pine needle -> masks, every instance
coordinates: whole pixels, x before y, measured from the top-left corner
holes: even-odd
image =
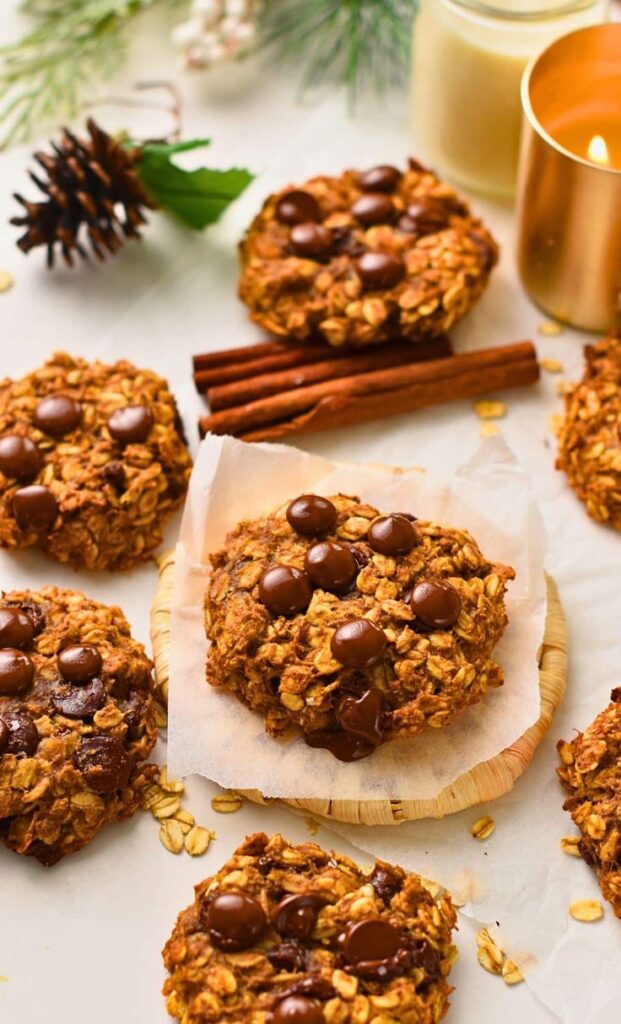
[[[4,132],[2,147],[28,138],[36,128],[45,123],[58,123],[75,116],[85,90],[96,80],[110,75],[119,65],[124,53],[124,30],[128,22],[140,12],[163,2],[163,0],[23,0],[21,11],[33,19],[33,26],[19,41],[0,49],[0,119]]]
[[[301,83],[302,91],[306,92],[326,82],[342,81],[346,86],[352,109],[363,89],[369,87],[381,94],[388,86],[402,82],[408,67],[413,18],[417,7],[417,0],[267,0],[261,19],[262,45],[282,63],[304,68]]]

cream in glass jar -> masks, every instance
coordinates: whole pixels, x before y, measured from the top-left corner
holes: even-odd
[[[412,111],[414,136],[420,147],[420,156],[458,184],[494,196],[510,198],[515,192],[521,120],[520,81],[527,62],[556,38],[577,28],[603,21],[606,15],[607,0],[500,0],[490,3],[473,0],[420,0],[420,9],[414,25],[412,87]]]

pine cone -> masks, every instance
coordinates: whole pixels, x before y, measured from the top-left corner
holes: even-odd
[[[39,152],[33,157],[46,173],[47,181],[30,171],[30,178],[47,197],[43,202],[32,202],[15,193],[15,199],[25,208],[25,216],[11,218],[11,223],[27,229],[16,244],[26,253],[40,245],[47,245],[47,263],[50,268],[54,266],[55,246],[59,248],[67,264],[73,267],[75,251],[83,258],[89,257],[83,243],[88,239],[95,255],[102,260],[120,250],[126,238],[140,238],[139,226],[146,222],[142,212],[142,207],[155,208],[144,189],[135,168],[140,159],[141,149],[126,149],[89,118],[87,125],[90,138],[80,140],[65,128],[59,145],[52,144],[53,154]]]

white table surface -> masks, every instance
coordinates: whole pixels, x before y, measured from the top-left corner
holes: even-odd
[[[0,850],[0,1021],[28,1024],[163,1024],[168,1019],[159,992],[163,979],[159,952],[171,929],[176,913],[192,900],[192,887],[225,859],[247,832],[279,830],[298,842],[309,835],[305,823],[285,808],[259,809],[247,804],[235,815],[215,815],[208,802],[218,787],[203,780],[190,780],[187,804],[200,822],[216,829],[218,837],[205,858],[173,857],[158,843],[156,822],[141,813],[129,824],[108,829],[91,847],[50,870]],[[190,380],[190,354],[250,341],[255,335],[235,297],[236,268],[231,224],[196,237],[161,216],[153,216],[142,246],[132,245],[107,266],[47,275],[40,253],[26,259],[14,248],[15,232],[5,224],[15,209],[10,192],[28,188],[25,172],[32,146],[0,154],[0,268],[14,274],[15,288],[0,297],[0,347],[3,375],[18,376],[39,364],[57,347],[85,356],[126,357],[166,375],[179,400],[193,443],[198,402]],[[174,72],[184,95],[185,135],[211,135],[215,141],[209,158],[223,166],[236,162],[250,166],[261,176],[230,221],[248,216],[273,185],[348,164],[398,161],[415,147],[409,135],[405,97],[393,97],[378,108],[365,103],[355,122],[347,120],[340,97],[328,93],[317,107],[296,104],[294,82],[253,61],[244,70],[191,79]],[[549,565],[561,588],[573,641],[568,698],[530,772],[549,782],[559,809],[562,797],[554,778],[554,739],[586,724],[605,703],[620,661],[619,538],[590,522],[553,467],[554,447],[547,421],[550,413],[561,409],[553,377],[545,377],[538,390],[507,393],[509,412],[501,427],[509,444],[530,470],[550,536]],[[473,907],[470,917],[460,914],[460,957],[451,977],[456,987],[450,1020],[464,1024],[491,1024],[499,1019],[544,1024],[575,1019],[561,993],[575,984],[574,970],[563,956],[562,942],[554,957],[554,982],[510,989],[476,963],[474,934],[480,922]],[[335,457],[379,460],[395,464],[441,462],[450,469],[455,437],[465,437],[476,447],[479,427],[469,402],[300,440],[300,447]],[[484,299],[454,337],[460,349],[534,337],[540,353],[562,359],[568,377],[579,374],[583,339],[569,330],[553,340],[536,335],[543,316],[523,297],[513,267],[511,211],[479,200],[478,206],[504,245],[502,262]],[[13,555],[0,553],[1,589],[50,583],[81,587],[94,598],[122,604],[137,637],[148,643],[149,608],[157,580],[152,565],[121,576],[77,574],[51,563],[35,551]],[[172,56],[161,20],[144,18],[128,72],[101,92],[126,93],[129,80],[171,76]],[[559,811],[546,835],[517,833],[513,841],[545,856],[558,835],[572,830]],[[570,887],[582,865],[559,855],[553,875]],[[575,896],[599,896],[595,881],[584,868]],[[13,1],[0,31],[0,43],[18,31]],[[353,853],[346,840],[322,828],[317,840]],[[474,840],[448,820],[438,825],[466,845]],[[611,977],[587,973],[581,987],[614,985]],[[585,1011],[580,1020],[594,1024],[612,1019],[601,1010]],[[579,941],[596,944],[597,926],[580,926]],[[617,943],[620,930],[607,907],[604,927]],[[143,117],[143,131],[167,131],[166,122]],[[421,856],[420,867],[433,876],[433,846]],[[119,125],[121,114],[103,109],[98,115],[105,124]],[[529,775],[514,792],[528,804]],[[511,815],[505,815],[506,835],[513,837]],[[621,942],[612,953],[618,965]]]

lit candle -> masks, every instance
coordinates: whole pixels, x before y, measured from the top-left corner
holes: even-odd
[[[493,0],[489,3],[476,0],[422,0],[415,23],[413,47],[412,108],[413,131],[422,157],[448,177],[469,188],[502,197],[511,197],[515,190],[521,118],[520,80],[528,61],[556,38],[571,30],[604,20],[607,0],[586,0],[580,4],[557,0]]]
[[[621,23],[613,23],[575,31],[552,44],[525,72],[522,84],[522,101],[525,115],[520,166],[518,214],[518,262],[523,283],[534,301],[558,319],[589,330],[604,331],[621,326]]]

